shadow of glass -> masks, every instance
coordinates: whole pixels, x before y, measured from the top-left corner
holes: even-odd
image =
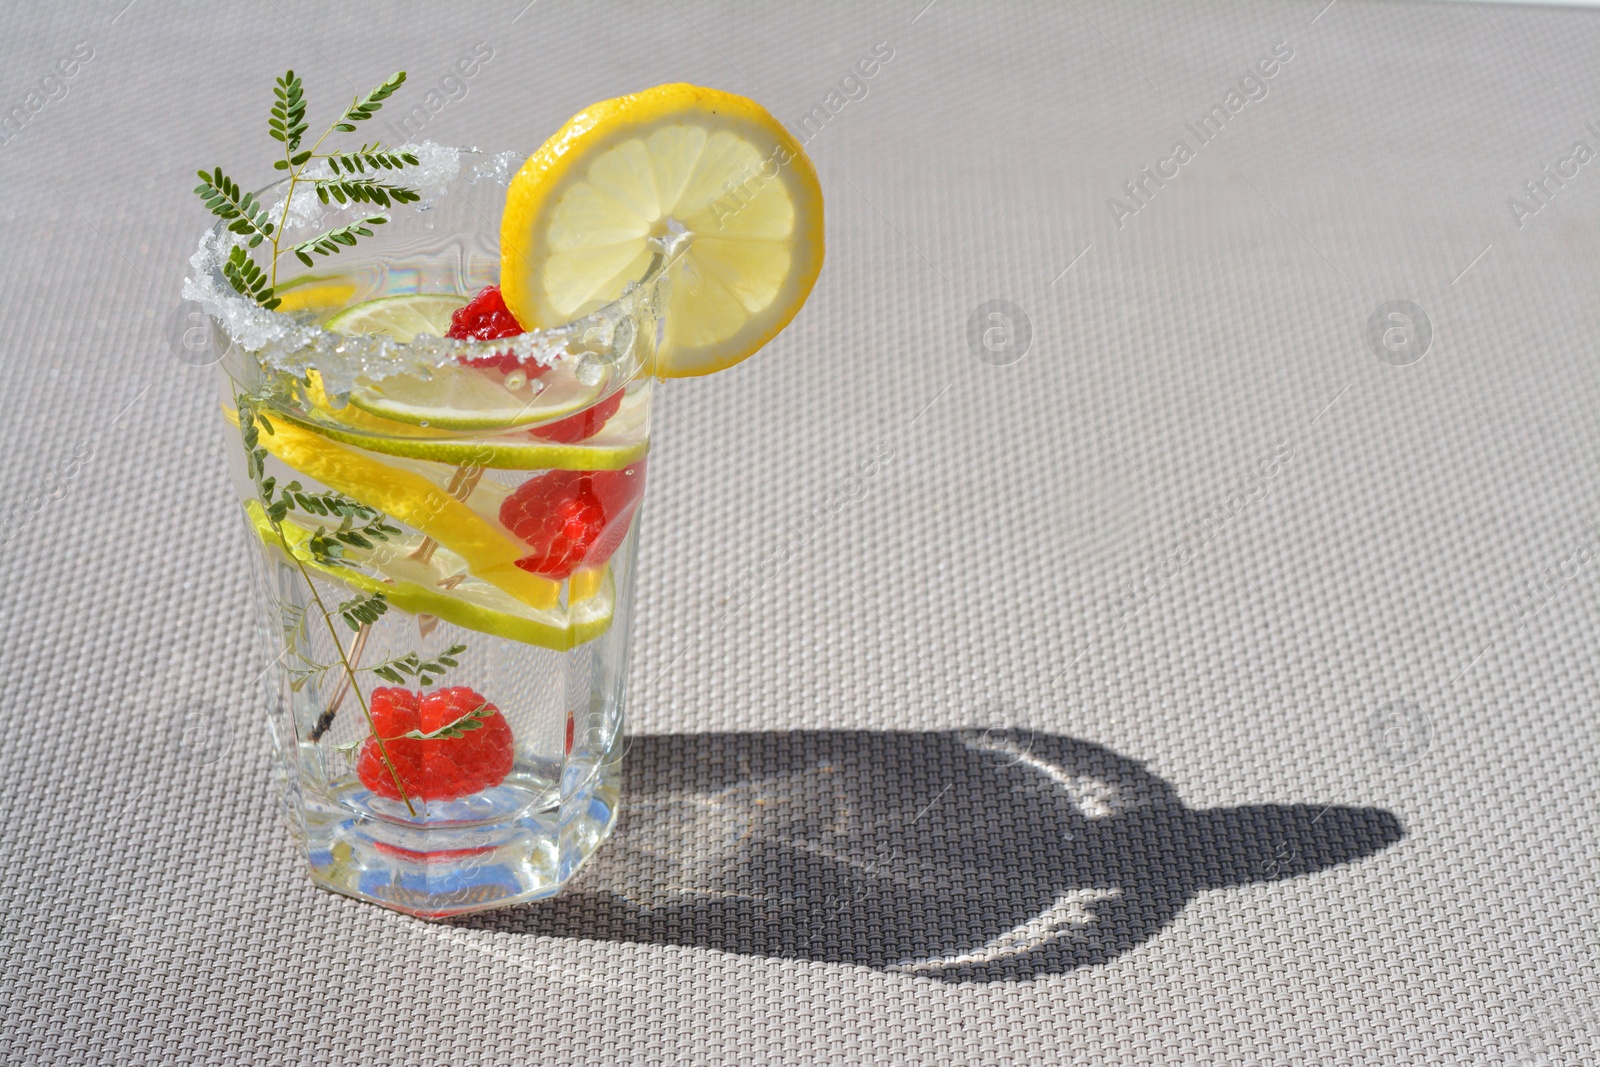
[[[1373,854],[1404,836],[1398,818],[1382,809],[1289,805],[1191,810],[1182,804],[1169,784],[1109,749],[1071,738],[1019,731],[942,732],[803,731],[633,737],[625,761],[622,811],[615,835],[558,899],[458,920],[456,925],[504,932],[710,948],[743,954],[847,963],[951,981],[1025,979],[1109,960],[1157,934],[1199,890],[1290,878]]]

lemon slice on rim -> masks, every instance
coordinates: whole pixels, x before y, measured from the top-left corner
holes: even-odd
[[[754,353],[781,330],[803,305],[821,268],[824,252],[823,201],[815,171],[795,138],[760,105],[742,96],[685,84],[670,84],[593,105],[578,114],[527,160],[508,188],[501,234],[501,294],[524,328],[559,326],[618,297],[626,285],[643,275],[656,251],[650,239],[683,234],[688,245],[675,263],[657,372],[666,377],[696,376],[727,368]]]

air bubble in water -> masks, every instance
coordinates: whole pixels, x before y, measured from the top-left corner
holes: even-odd
[[[606,370],[605,363],[591,354],[585,354],[577,363],[574,369],[574,375],[580,384],[591,387],[598,385],[602,381]]]

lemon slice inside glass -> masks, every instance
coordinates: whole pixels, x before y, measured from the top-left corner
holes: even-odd
[[[530,607],[549,608],[559,601],[560,583],[517,568],[514,562],[527,554],[527,548],[421,474],[388,465],[280,418],[269,417],[271,428],[260,426],[259,445],[296,472],[378,510],[433,539],[460,556],[471,573]],[[227,411],[230,421],[237,421],[237,412]]]
[[[657,372],[668,378],[712,373],[749,357],[788,324],[808,297],[824,256],[823,202],[815,171],[795,138],[760,105],[742,96],[685,84],[670,84],[593,105],[575,116],[527,161],[509,185],[501,232],[501,287],[507,305],[525,328],[558,326],[614,300],[649,267],[659,238],[680,238],[686,246],[674,265]]]
[[[435,549],[424,562],[414,555],[423,538],[415,536],[397,537],[368,550],[347,546],[344,557],[352,566],[332,566],[318,562],[305,544],[314,532],[289,520],[281,521],[282,542],[257,501],[247,503],[251,523],[264,544],[283,552],[284,541],[300,563],[319,574],[366,593],[382,593],[393,607],[415,614],[429,614],[458,626],[532,645],[563,651],[595,638],[609,629],[615,610],[615,590],[608,567],[582,569],[570,578],[571,594],[569,605],[533,608],[466,572],[465,562],[447,549]]]

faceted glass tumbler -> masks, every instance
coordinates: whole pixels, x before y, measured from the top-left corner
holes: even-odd
[[[608,835],[616,815],[639,520],[645,478],[654,354],[663,332],[666,247],[643,279],[618,298],[559,328],[474,345],[431,337],[345,336],[323,326],[346,309],[384,298],[436,293],[463,300],[499,278],[498,221],[508,169],[504,159],[460,153],[460,166],[417,205],[397,206],[373,236],[309,269],[278,273],[279,309],[267,313],[231,293],[219,266],[236,240],[218,228],[193,260],[222,347],[218,381],[230,445],[229,466],[249,536],[265,665],[261,680],[285,816],[317,885],[414,915],[439,919],[556,894]],[[547,419],[515,422],[462,405],[464,376],[519,395],[566,398]],[[307,225],[341,226],[352,210],[312,204]],[[404,397],[411,422],[372,402],[373,395]],[[259,198],[282,203],[283,190],[268,188]]]

